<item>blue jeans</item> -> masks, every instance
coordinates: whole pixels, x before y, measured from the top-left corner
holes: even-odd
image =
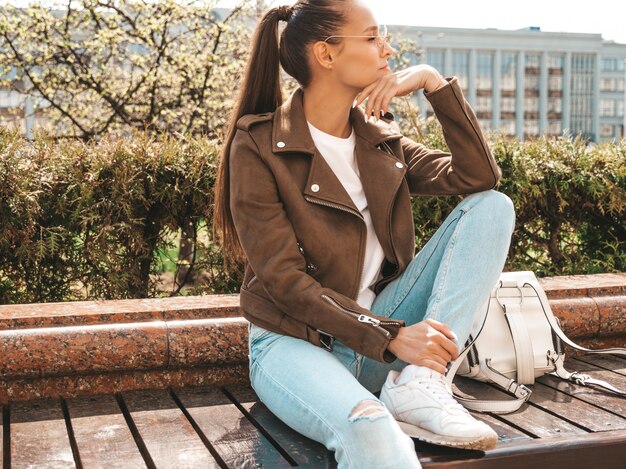
[[[383,363],[358,354],[336,339],[332,353],[303,340],[268,331],[251,323],[249,329],[249,349],[250,381],[260,400],[282,421],[300,433],[321,443],[335,454],[339,469],[420,468],[413,441],[400,428],[382,402],[373,394],[380,391],[390,370],[400,370],[408,364],[398,358],[393,363]],[[399,277],[385,287],[376,298],[370,310],[376,314],[406,321],[407,327],[430,317],[446,324],[457,334],[459,350],[468,338],[474,318],[487,311],[479,311],[498,280],[505,263],[515,222],[514,206],[508,196],[492,189],[466,196],[452,211]],[[379,410],[362,415],[353,411],[366,400]]]

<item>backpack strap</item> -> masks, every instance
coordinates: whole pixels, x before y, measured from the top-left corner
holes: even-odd
[[[592,350],[578,345],[569,339],[560,328],[552,314],[548,314],[544,306],[549,304],[548,299],[542,288],[537,288],[530,282],[525,282],[523,286],[530,286],[535,292],[540,300],[540,303],[545,316],[552,329],[562,341],[571,347],[578,350],[590,353],[613,354],[626,356],[626,348],[618,348],[618,347],[603,349]]]
[[[516,288],[520,294],[519,302],[509,297],[505,299],[499,297],[500,288],[496,289],[496,298],[503,310],[505,318],[511,334],[515,350],[517,379],[520,383],[529,384],[533,384],[535,379],[534,372],[534,355],[531,338],[523,316],[522,309],[524,302],[524,293],[522,289],[521,281],[517,280],[507,282],[502,280],[501,287]]]
[[[501,374],[490,366],[490,359],[480,361],[481,371],[491,380],[506,391],[514,395],[516,399],[510,400],[492,400],[470,399],[463,397],[454,392],[454,398],[468,409],[482,412],[505,413],[510,413],[517,410],[529,399],[532,392],[529,388]],[[470,349],[468,346],[453,364],[446,376],[449,385],[451,385],[455,374],[458,368]]]

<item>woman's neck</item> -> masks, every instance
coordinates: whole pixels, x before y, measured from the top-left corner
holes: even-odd
[[[351,134],[350,111],[356,95],[353,96],[345,90],[340,90],[322,86],[311,85],[304,90],[303,97],[303,103],[306,119],[316,128],[331,135],[341,138],[348,138]]]

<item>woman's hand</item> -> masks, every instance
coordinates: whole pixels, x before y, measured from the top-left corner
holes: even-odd
[[[434,67],[425,64],[421,64],[392,73],[388,73],[362,90],[359,94],[356,101],[355,106],[360,105],[367,97],[367,102],[365,110],[365,115],[369,117],[374,113],[374,117],[378,119],[388,111],[388,104],[392,97],[399,96],[403,96],[422,88],[427,92],[433,91],[448,83]]]
[[[447,325],[432,319],[427,319],[416,324],[400,328],[397,336],[389,344],[387,348],[400,359],[410,364],[425,366],[445,375],[448,362],[457,358],[459,354],[459,350],[453,339],[457,338]]]

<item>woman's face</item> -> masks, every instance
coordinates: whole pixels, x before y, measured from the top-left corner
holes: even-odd
[[[333,71],[339,81],[346,85],[361,90],[384,75],[391,72],[387,65],[387,59],[395,52],[389,44],[385,41],[383,48],[378,45],[379,26],[369,8],[357,0],[353,2],[346,8],[345,13],[348,20],[346,24],[334,34],[344,36],[367,36],[364,37],[335,38],[331,40],[334,44],[329,44],[331,56],[333,60]]]

